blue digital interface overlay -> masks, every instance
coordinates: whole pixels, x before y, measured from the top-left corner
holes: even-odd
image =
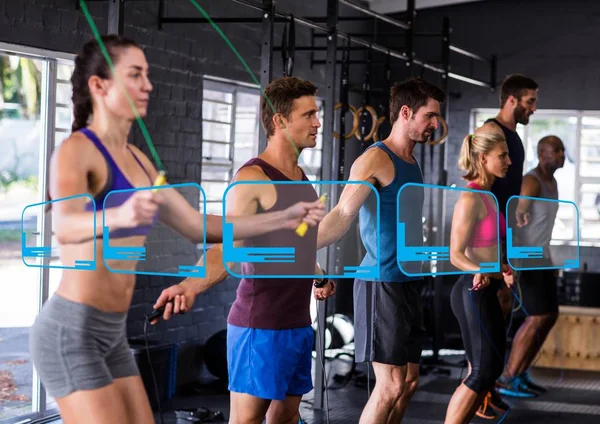
[[[580,244],[579,211],[577,205],[571,201],[525,196],[511,196],[506,204],[507,228],[507,259],[510,266],[517,271],[550,269],[577,269],[580,265]],[[560,207],[564,209],[572,208],[572,215],[575,223],[574,236],[577,245],[562,245],[558,254],[554,250],[551,241],[556,239],[557,228],[556,226],[559,221],[556,217]]]
[[[59,199],[55,199],[43,202],[28,205],[22,210],[21,225],[21,244],[22,260],[25,265],[30,267],[87,270],[96,270],[96,205],[92,196],[88,194],[81,194]],[[73,264],[51,264],[51,259],[58,256],[57,249],[52,250],[52,240],[49,246],[44,245],[44,235],[36,232],[35,245],[27,245],[30,238],[26,232],[31,229],[30,219],[26,219],[26,211],[30,208],[39,208],[38,212],[33,215],[44,215],[46,207],[55,205],[59,202],[74,201],[78,199],[84,199],[87,203],[91,203],[93,213],[90,222],[92,229],[93,252],[92,257],[82,257],[74,260]]]
[[[169,252],[172,246],[165,243],[178,243],[182,241],[165,240],[161,237],[153,238],[152,253],[148,255],[148,246],[126,246],[116,243],[111,245],[111,239],[117,239],[119,235],[136,234],[134,229],[121,229],[111,230],[106,224],[105,212],[107,208],[121,206],[135,191],[155,190],[158,194],[162,190],[175,189],[179,192],[185,192],[188,196],[183,197],[198,199],[198,203],[203,205],[202,210],[206,212],[206,194],[200,185],[193,183],[184,183],[155,187],[145,187],[123,190],[114,190],[108,193],[104,200],[102,220],[103,236],[103,259],[106,268],[113,273],[126,274],[163,276],[186,277],[202,278],[206,276],[206,265],[178,264],[176,272],[150,269],[160,265],[162,261],[156,260],[156,256]],[[123,269],[118,269],[111,267],[108,261],[138,261],[137,268],[133,270]],[[204,231],[202,246],[202,251],[206,251],[206,231],[207,225],[206,214],[202,214],[203,225]],[[156,223],[150,231],[155,231],[160,224]]]
[[[379,194],[372,184],[362,181],[237,181],[228,186],[223,196],[223,265],[229,274],[238,278],[244,278],[243,274],[231,269],[230,264],[238,265],[245,264],[252,267],[252,277],[257,278],[321,278],[321,274],[315,274],[315,266],[316,257],[307,257],[297,250],[300,236],[292,229],[277,230],[262,239],[272,241],[271,245],[252,245],[258,238],[252,238],[252,243],[247,239],[243,246],[238,247],[234,245],[234,224],[227,221],[227,196],[230,190],[239,184],[250,185],[274,186],[278,197],[279,201],[291,206],[299,201],[314,201],[316,197],[316,192],[327,195],[325,202],[327,213],[336,205],[331,203],[331,191],[334,185],[363,185],[369,188],[375,197],[377,216],[377,234],[379,234],[380,223],[379,221],[380,213]],[[377,237],[377,258],[375,266],[353,265],[342,265],[342,273],[333,273],[328,268],[325,277],[332,278],[347,278],[378,279],[380,274],[380,248],[379,237]],[[306,233],[305,237],[313,237],[316,245],[316,231]],[[340,193],[344,187],[339,187]]]
[[[423,210],[417,206],[424,204],[425,199],[434,200],[440,198],[446,199],[447,210],[453,210],[461,195],[467,192],[471,192],[486,196],[487,201],[499,209],[497,199],[491,192],[466,188],[450,187],[418,183],[407,183],[398,191],[397,202],[397,264],[403,274],[412,277],[419,277],[437,275],[451,275],[500,272],[500,233],[496,230],[497,246],[496,261],[483,262],[479,263],[480,268],[475,271],[462,271],[450,263],[450,233],[445,238],[444,246],[440,241],[436,240],[431,227],[428,232],[429,239],[426,243],[424,239]],[[499,216],[496,216],[496,228],[499,228]],[[437,228],[442,227],[438,223]]]

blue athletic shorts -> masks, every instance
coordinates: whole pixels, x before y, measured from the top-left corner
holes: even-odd
[[[281,330],[272,330],[244,328],[227,324],[227,354],[229,385],[230,392],[244,393],[261,398],[275,400],[284,400],[287,394],[301,396],[311,391],[313,387],[311,370],[312,362],[312,349],[314,341],[314,331],[311,326],[301,328]]]

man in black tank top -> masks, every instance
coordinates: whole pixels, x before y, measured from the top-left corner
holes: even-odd
[[[261,278],[260,275],[301,275],[322,273],[316,262],[318,226],[313,226],[300,238],[292,228],[281,230],[235,243],[235,247],[294,247],[296,254],[295,263],[241,263],[243,279],[238,286],[236,299],[231,308],[227,322],[227,355],[229,386],[231,401],[230,422],[240,423],[261,422],[266,418],[268,423],[299,422],[299,406],[303,395],[312,390],[312,351],[314,336],[310,314],[310,303],[313,292],[316,299],[323,300],[335,293],[335,284],[331,281],[319,281],[313,291],[313,278]],[[295,77],[287,77],[273,81],[266,88],[261,103],[261,118],[268,140],[265,151],[245,163],[237,172],[233,182],[307,181],[305,173],[297,164],[302,149],[315,147],[320,124],[315,96],[317,89],[313,84]],[[280,210],[299,201],[318,202],[318,196],[312,184],[242,184],[234,185],[227,193],[227,215],[247,215]],[[188,310],[192,306],[196,296],[225,279],[229,275],[223,264],[222,245],[216,245],[207,251],[199,263],[206,262],[206,278],[190,278],[163,291],[160,298],[184,297]],[[176,304],[174,313],[180,312]]]
[[[500,93],[500,110],[495,118],[487,120],[484,125],[477,129],[474,133],[489,132],[502,133],[508,145],[509,155],[512,163],[505,178],[498,178],[492,186],[491,191],[497,199],[499,208],[509,220],[509,216],[515,217],[516,207],[516,202],[510,202],[511,210],[506,211],[506,207],[509,197],[520,194],[525,156],[525,150],[521,139],[516,130],[517,124],[527,125],[531,116],[537,109],[538,85],[534,80],[522,75],[514,74],[508,76],[503,82]],[[509,315],[513,301],[511,291],[506,285],[502,285],[498,294],[505,317]],[[492,392],[492,406],[497,406],[499,410],[506,410],[508,407],[495,392]],[[477,415],[482,416],[487,415],[485,411],[479,410]],[[502,254],[506,254],[505,247]]]

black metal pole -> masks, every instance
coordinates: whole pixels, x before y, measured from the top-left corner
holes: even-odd
[[[406,37],[404,48],[407,59],[406,66],[409,70],[412,65],[414,57],[414,43],[415,29],[416,11],[415,0],[408,0],[407,7],[407,12],[409,19],[410,28],[406,30],[405,39]]]
[[[330,181],[336,181],[339,159],[339,141],[333,138],[336,72],[337,39],[338,13],[339,8],[338,0],[327,0],[328,29],[329,35],[327,39],[327,60],[325,90],[326,94],[323,133],[323,144],[322,161],[323,165],[322,174]],[[315,385],[313,409],[323,409],[324,399],[324,381],[325,371],[323,367],[325,362],[325,340],[327,301],[317,303],[317,327],[322,330],[317,338],[317,344],[316,348],[317,358],[315,370]],[[339,274],[337,267],[331,266],[336,263],[337,245],[332,243],[327,249],[327,268],[329,274]],[[329,187],[323,187],[323,192],[329,191],[329,211],[337,204],[339,189],[339,185],[330,183]]]
[[[222,24],[232,23],[237,24],[259,24],[264,22],[264,19],[259,17],[257,18],[251,18],[219,17],[211,18],[210,21],[206,18],[188,17],[164,17],[160,20],[162,24],[169,23],[210,23],[211,21],[215,23]],[[282,20],[282,22],[287,22],[287,20]]]
[[[490,82],[491,89],[494,93],[495,92],[497,84],[497,57],[495,54],[491,56],[490,63],[490,77],[491,81]]]
[[[441,188],[447,186],[447,164],[446,143],[439,145],[438,170],[437,208],[436,225],[438,229],[438,233],[436,238],[437,246],[445,246],[446,236],[445,209],[446,205],[445,198],[445,190]],[[449,102],[448,77],[450,65],[449,63],[450,55],[450,23],[448,17],[444,17],[443,24],[442,59],[445,73],[442,76],[441,88],[446,95],[445,102],[441,114],[449,125]],[[435,278],[434,306],[435,312],[435,336],[433,340],[433,345],[434,359],[438,359],[440,349],[444,339],[443,331],[442,300],[443,278],[439,273]]]
[[[107,34],[114,34],[123,35],[124,27],[124,0],[109,0],[108,17]]]
[[[274,31],[275,9],[274,0],[262,0],[263,14],[262,33],[261,56],[261,72],[260,79],[261,89],[264,90],[271,81],[273,70],[273,45]],[[259,154],[266,148],[267,142],[266,134],[262,125],[259,128]]]
[[[378,13],[371,10],[352,1],[348,0],[339,0],[340,3],[373,17],[374,17],[382,21],[400,28],[409,29],[410,25],[409,23],[403,22]]]

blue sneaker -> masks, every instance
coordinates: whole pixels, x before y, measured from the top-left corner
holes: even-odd
[[[499,393],[505,396],[519,398],[532,398],[538,396],[538,393],[532,391],[528,389],[524,381],[521,376],[517,376],[512,378],[508,379],[501,378],[497,383],[497,389]]]
[[[535,383],[531,377],[528,371],[527,371],[520,375],[520,376],[524,384],[524,385],[529,391],[539,393],[537,394],[542,394],[547,392],[547,389]]]

